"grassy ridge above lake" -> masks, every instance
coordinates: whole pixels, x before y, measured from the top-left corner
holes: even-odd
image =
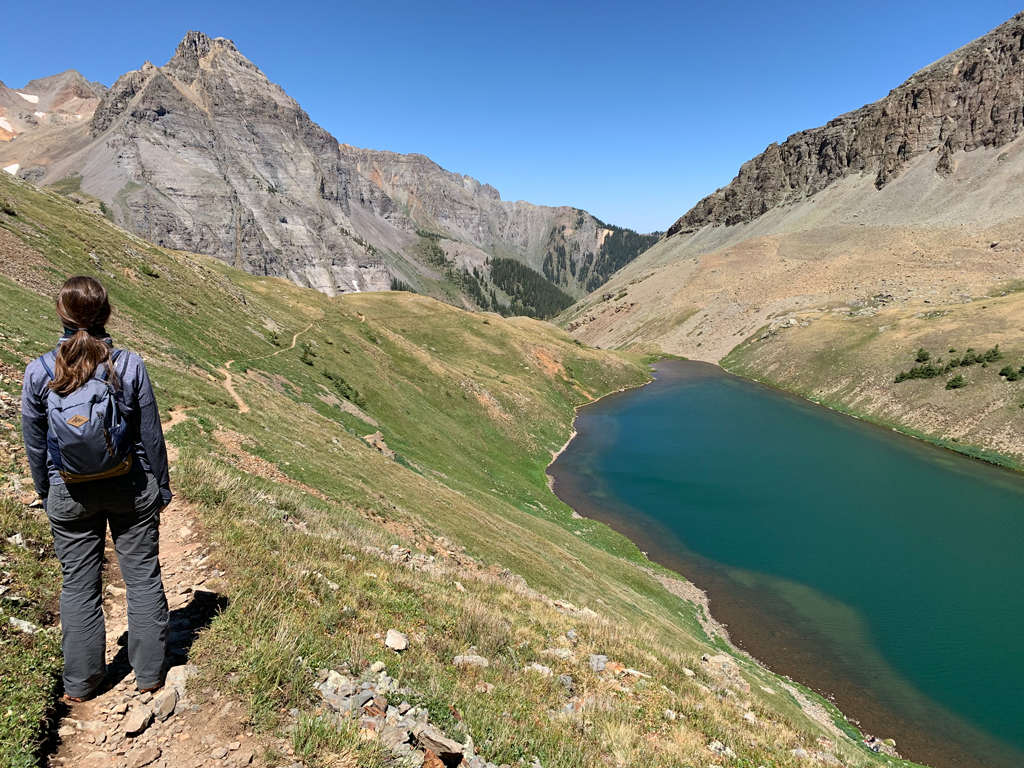
[[[282,280],[249,276],[214,259],[155,248],[62,198],[0,175],[0,356],[10,403],[18,398],[18,370],[52,345],[59,330],[52,313],[53,294],[68,274],[92,274],[106,282],[116,311],[110,329],[118,343],[145,355],[163,413],[188,411],[167,435],[180,454],[172,479],[177,493],[197,510],[215,559],[227,573],[227,607],[201,635],[192,652],[204,685],[244,700],[257,733],[274,733],[291,707],[300,710],[294,748],[309,767],[346,753],[361,765],[389,765],[378,743],[317,728],[314,669],[380,659],[452,738],[471,737],[488,761],[512,763],[539,758],[545,768],[602,765],[671,766],[696,764],[796,766],[796,749],[833,753],[847,765],[910,765],[869,751],[826,722],[840,716],[820,699],[812,707],[798,690],[740,655],[737,675],[722,675],[699,657],[731,650],[700,627],[697,606],[679,596],[683,581],[649,563],[632,543],[600,523],[579,519],[549,491],[544,468],[571,432],[575,406],[649,378],[638,357],[589,349],[545,322],[468,313],[410,293],[360,294],[333,299]],[[41,514],[18,503],[17,485],[26,478],[15,419],[5,409],[0,457],[8,500],[0,508],[0,554],[21,602],[3,601],[3,612],[43,625],[51,622],[57,577]],[[0,717],[0,764],[34,765],[55,689],[54,634],[24,635],[4,621]],[[588,654],[603,654],[650,677],[596,674],[587,663]],[[381,633],[394,626],[411,636],[411,649],[399,657],[384,648]],[[451,662],[472,646],[492,662],[486,670],[469,673]],[[378,431],[394,457],[368,446],[362,436]],[[554,667],[554,678],[521,671],[534,661]],[[30,541],[26,550],[5,541],[19,531]],[[573,676],[575,694],[558,682],[560,673]],[[717,740],[728,753],[713,756],[708,745]],[[569,651],[567,659],[543,653],[552,647]],[[477,690],[480,680],[496,686],[490,695]],[[411,562],[395,545],[424,557]]]
[[[1020,281],[1006,280],[993,285],[988,294],[963,303],[937,305],[920,301],[897,307],[873,301],[864,306],[796,312],[756,332],[721,360],[721,366],[734,373],[785,389],[835,409],[889,427],[968,455],[1018,469],[1024,468],[1024,382],[999,375],[1007,366],[1017,372],[1024,363],[1024,333],[1019,319],[1024,311],[1024,293],[1020,292]],[[969,349],[980,354],[997,346],[1001,357],[997,361],[949,367],[950,362],[962,361]],[[941,372],[930,378],[911,378],[897,382],[898,375],[922,366],[917,360],[920,349],[929,354],[924,364]],[[957,375],[963,376],[963,387],[947,389],[947,383]]]

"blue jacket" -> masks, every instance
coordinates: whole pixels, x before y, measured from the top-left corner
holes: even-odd
[[[120,383],[118,401],[129,422],[136,427],[136,439],[133,451],[135,458],[132,471],[152,473],[160,488],[164,505],[171,501],[167,454],[157,404],[144,362],[138,355],[123,350],[117,360],[116,368]],[[49,459],[46,445],[47,425],[46,406],[50,379],[39,358],[27,366],[23,382],[22,401],[22,428],[26,453],[36,491],[43,498],[47,498],[51,486],[65,483]]]

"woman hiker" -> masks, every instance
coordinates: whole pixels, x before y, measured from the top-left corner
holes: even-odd
[[[105,328],[112,311],[104,287],[92,277],[71,277],[60,290],[55,309],[65,329],[56,349],[29,364],[24,375],[22,405],[24,442],[36,491],[44,501],[63,575],[60,603],[65,696],[72,701],[83,701],[99,689],[106,675],[106,636],[102,606],[102,565],[108,523],[128,595],[128,654],[139,690],[154,690],[164,683],[168,614],[159,561],[159,527],[161,510],[171,501],[166,448],[152,387],[141,357],[115,348]]]

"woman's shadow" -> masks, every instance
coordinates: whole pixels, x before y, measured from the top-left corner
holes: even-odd
[[[190,651],[199,633],[211,624],[214,618],[227,607],[229,601],[224,595],[203,589],[196,589],[190,602],[169,612],[168,643],[166,669],[187,663]],[[108,665],[106,678],[93,695],[98,696],[110,691],[132,674],[127,651],[127,630],[117,639],[118,651]],[[58,731],[58,726],[72,712],[69,703],[61,696],[52,710],[47,737],[40,746],[37,755],[42,763],[46,756],[56,754],[61,740]]]
[[[213,618],[227,607],[229,599],[218,593],[197,588],[188,604],[169,612],[167,668],[186,663],[191,649],[199,633],[211,624]],[[114,657],[108,665],[107,676],[98,694],[116,686],[133,673],[128,658],[127,644],[128,634],[125,630],[117,640],[118,650]]]

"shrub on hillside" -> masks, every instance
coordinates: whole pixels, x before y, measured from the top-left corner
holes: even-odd
[[[1007,365],[1000,370],[999,375],[1009,381],[1017,381],[1024,377],[1024,366],[1018,369],[1013,366]]]
[[[332,382],[335,389],[340,396],[360,407],[365,407],[365,400],[355,387],[350,384],[341,376],[330,371],[324,371],[323,376]]]
[[[915,359],[917,363],[924,363],[928,362],[931,358],[930,352],[923,348],[919,348],[916,353],[916,357]]]
[[[300,342],[300,347],[302,351],[300,356],[300,360],[307,365],[311,366],[315,365],[312,359],[316,354],[311,343],[306,341]]]
[[[962,374],[957,374],[948,381],[945,388],[949,390],[964,388],[967,384],[967,383]]]
[[[898,374],[895,379],[895,383],[900,383],[907,380],[914,379],[929,379],[937,377],[945,372],[945,368],[929,363],[919,365],[915,366],[908,371],[903,371]]]
[[[1003,354],[1000,349],[998,344],[992,348],[985,352],[983,358],[985,362],[994,362],[1003,359]]]

